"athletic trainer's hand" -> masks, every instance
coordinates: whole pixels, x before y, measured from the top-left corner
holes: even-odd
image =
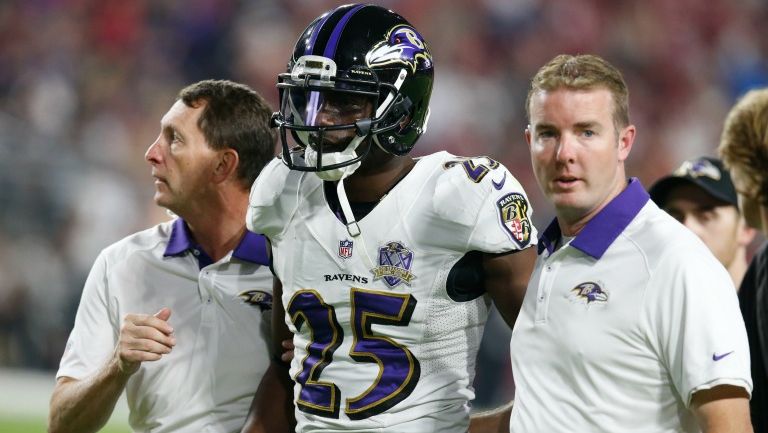
[[[170,353],[176,343],[172,328],[167,321],[171,315],[171,310],[165,306],[153,315],[143,314],[128,314],[124,316],[115,353],[115,357],[119,370],[126,375],[131,375],[137,371],[143,361],[156,361],[161,359],[163,355]]]

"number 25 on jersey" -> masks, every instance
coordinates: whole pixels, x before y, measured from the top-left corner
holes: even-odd
[[[384,412],[409,396],[418,382],[420,374],[420,365],[414,355],[404,346],[383,335],[376,335],[371,329],[374,324],[388,326],[408,326],[417,302],[411,294],[397,294],[354,288],[350,290],[351,302],[351,314],[350,321],[353,341],[349,355],[355,362],[379,364],[379,374],[362,394],[346,399],[344,411],[349,418],[355,420],[364,419]],[[317,290],[299,290],[290,300],[287,311],[296,329],[300,331],[305,326],[309,326],[310,342],[306,347],[307,355],[301,362],[302,370],[293,378],[301,387],[297,403],[298,410],[330,418],[339,418],[340,404],[340,391],[337,384],[321,380],[323,369],[333,361],[333,355],[342,343],[344,336],[343,328],[339,325],[333,305],[326,304]]]

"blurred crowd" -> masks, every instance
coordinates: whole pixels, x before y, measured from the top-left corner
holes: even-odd
[[[0,365],[52,370],[57,366],[75,313],[83,282],[99,250],[130,233],[168,218],[152,201],[152,179],[142,154],[159,132],[159,120],[182,86],[204,78],[225,78],[249,84],[277,105],[276,75],[284,69],[297,35],[312,18],[341,2],[310,0],[7,0],[0,3],[0,293]],[[688,157],[715,153],[724,115],[737,97],[750,88],[768,84],[768,3],[763,0],[449,0],[376,1],[395,10],[412,22],[430,44],[437,68],[429,131],[416,146],[416,155],[446,149],[458,155],[488,155],[503,162],[523,183],[536,210],[534,220],[540,228],[553,216],[534,181],[523,135],[528,80],[541,65],[557,53],[598,53],[622,70],[630,89],[630,116],[639,133],[627,171],[648,186]],[[478,371],[478,381],[498,381],[500,370],[509,371],[503,351],[508,332],[500,320],[492,320],[487,335],[501,351],[488,353]]]

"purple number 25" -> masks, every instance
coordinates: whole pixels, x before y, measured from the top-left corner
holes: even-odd
[[[409,396],[418,382],[420,375],[420,365],[415,356],[405,347],[386,336],[373,334],[372,325],[405,326],[409,323],[417,301],[411,294],[398,294],[353,288],[350,293],[351,299],[351,325],[353,342],[349,355],[355,362],[379,364],[380,373],[366,391],[355,397],[347,398],[344,412],[351,419],[364,419],[384,412]],[[302,370],[293,378],[301,387],[297,403],[298,409],[307,413],[333,418],[339,418],[340,404],[340,391],[336,384],[319,380],[323,369],[333,361],[333,354],[341,344],[344,337],[343,329],[338,323],[333,306],[325,303],[316,290],[301,290],[294,294],[286,310],[298,331],[305,325],[309,327],[312,340],[306,347],[307,355],[302,361]]]

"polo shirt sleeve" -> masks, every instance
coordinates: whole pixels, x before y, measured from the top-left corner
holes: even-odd
[[[736,291],[729,275],[719,262],[701,245],[693,245],[682,253],[680,249],[670,249],[670,253],[660,259],[660,265],[649,282],[645,306],[651,325],[649,340],[655,343],[657,352],[684,404],[689,408],[695,392],[726,384],[744,388],[750,394],[752,389],[748,343],[744,323],[740,313]]]
[[[114,351],[117,340],[117,326],[110,312],[108,298],[108,275],[106,255],[103,251],[96,260],[87,279],[83,290],[74,325],[65,348],[56,377],[70,377],[76,379],[82,379],[96,372],[103,366]]]

